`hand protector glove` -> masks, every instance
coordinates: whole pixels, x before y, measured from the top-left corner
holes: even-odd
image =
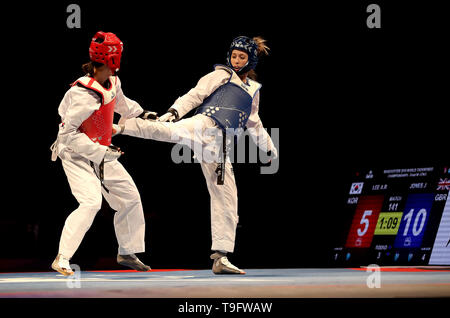
[[[178,120],[179,120],[179,116],[177,110],[176,110],[173,108],[169,108],[168,112],[159,118],[158,121],[163,122],[174,122]]]
[[[158,117],[156,112],[152,112],[147,110],[145,110],[137,117],[140,118],[141,118],[145,120],[156,120],[160,117]]]

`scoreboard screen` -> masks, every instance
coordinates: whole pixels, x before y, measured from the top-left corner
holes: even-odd
[[[340,237],[332,252],[332,263],[343,266],[364,265],[372,264],[383,265],[450,265],[450,165],[444,166],[416,167],[389,169],[364,169],[354,172],[351,182],[348,186],[348,194],[339,227]]]

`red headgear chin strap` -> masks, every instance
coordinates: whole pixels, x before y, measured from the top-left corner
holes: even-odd
[[[98,31],[92,39],[89,50],[89,53],[91,61],[98,62],[106,65],[110,68],[113,73],[119,71],[120,67],[120,61],[123,50],[123,42],[113,33]]]

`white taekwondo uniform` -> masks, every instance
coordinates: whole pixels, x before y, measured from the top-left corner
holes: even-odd
[[[173,123],[169,122],[159,122],[143,120],[139,118],[130,119],[125,121],[123,134],[168,142],[178,142],[181,137],[181,142],[190,145],[196,157],[200,162],[210,195],[211,215],[212,250],[234,252],[236,228],[238,221],[238,201],[236,185],[231,163],[228,157],[225,166],[225,176],[223,185],[217,185],[217,160],[220,156],[219,151],[222,144],[222,139],[204,132],[209,129],[214,129],[222,131],[212,115],[219,107],[209,107],[212,109]],[[244,84],[230,68],[223,66],[216,66],[214,71],[201,78],[195,87],[183,96],[177,99],[172,107],[177,111],[180,118],[193,109],[199,106],[220,87],[233,81],[240,85],[245,85],[253,89],[250,97],[251,105],[251,114],[246,116],[246,127],[255,129],[249,130],[252,138],[261,149],[267,151],[272,150],[277,151],[270,137],[264,128],[258,114],[259,104],[259,92],[260,84],[250,80]],[[201,160],[204,156],[206,147],[209,153],[215,153],[216,161]]]
[[[120,123],[138,115],[144,111],[138,103],[124,96],[119,78],[115,76],[109,78],[110,85],[107,89],[91,78],[86,76],[77,80],[66,93],[58,108],[58,112],[61,118],[57,140],[52,147],[52,160],[60,158],[72,192],[79,204],[78,208],[71,213],[66,219],[60,240],[59,253],[70,259],[78,248],[85,234],[90,227],[96,214],[100,210],[102,202],[102,194],[111,207],[116,211],[114,218],[114,227],[119,246],[118,253],[124,255],[145,252],[145,221],[140,196],[134,182],[121,163],[116,160],[104,162],[104,176],[103,187],[99,178],[99,168],[111,139],[107,142],[88,137],[81,127],[91,117],[103,106],[114,101],[113,110],[121,115]],[[112,118],[111,127],[105,126],[105,131],[112,130]]]

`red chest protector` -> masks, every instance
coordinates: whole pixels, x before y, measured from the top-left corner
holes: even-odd
[[[94,91],[101,97],[101,105],[99,109],[93,112],[93,114],[82,123],[79,130],[87,135],[93,142],[97,142],[103,145],[107,146],[111,145],[112,128],[116,98],[116,77],[109,77],[110,84],[110,88],[106,89],[98,82],[93,78],[86,76],[84,76],[73,83],[72,86],[77,85],[81,86]]]

